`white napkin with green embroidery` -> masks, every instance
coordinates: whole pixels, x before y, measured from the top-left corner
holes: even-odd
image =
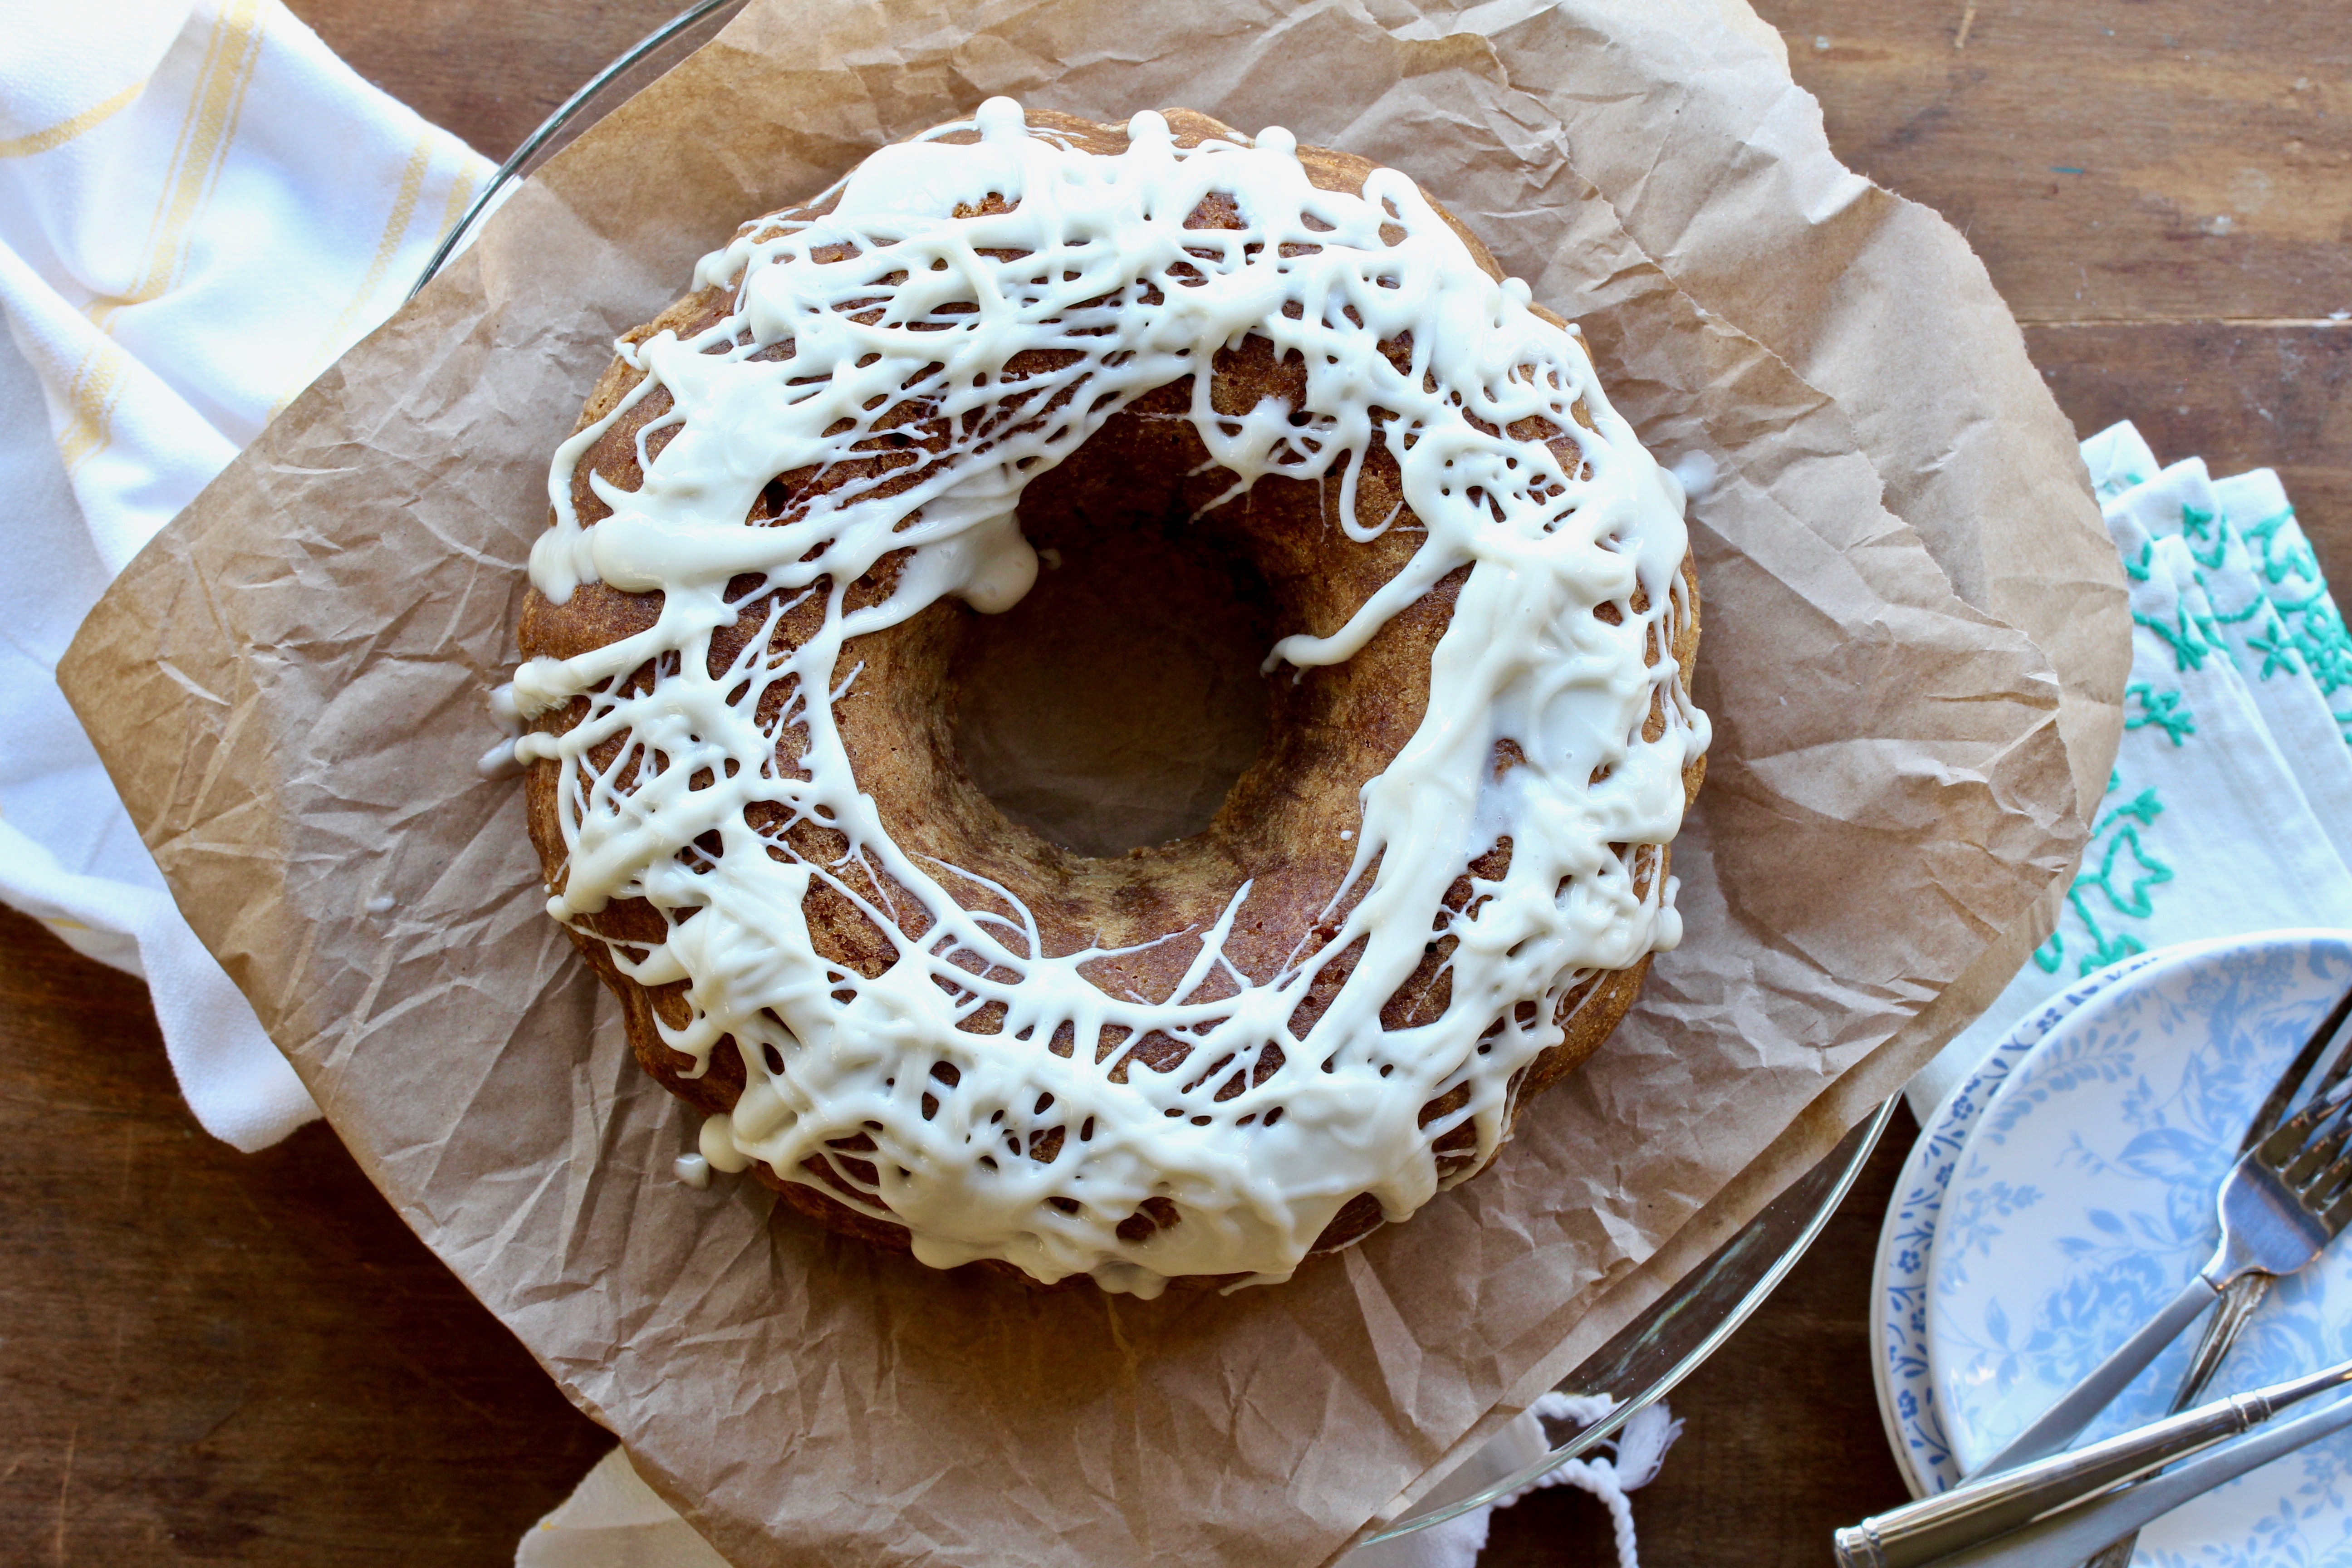
[[[1913,1080],[1907,1095],[1923,1122],[2021,1017],[2073,981],[2126,955],[2175,942],[2282,927],[2352,925],[2352,642],[2276,475],[2265,469],[2215,481],[2198,458],[2161,468],[2135,427],[2123,422],[2083,443],[2083,454],[2129,579],[2135,644],[2122,744],[2082,868],[2069,892],[2058,928],[1989,1010]]]

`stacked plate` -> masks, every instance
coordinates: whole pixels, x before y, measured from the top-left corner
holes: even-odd
[[[2172,1298],[2210,1258],[2218,1236],[2214,1195],[2255,1110],[2290,1058],[2352,982],[2352,931],[2291,931],[2183,946],[2131,958],[2082,980],[2023,1022],[1937,1111],[1908,1159],[1883,1229],[1874,1270],[1873,1355],[1880,1406],[1896,1458],[1915,1495],[1941,1491],[1990,1456]],[[2176,1567],[2352,1562],[2352,1433],[2284,1458],[2182,1508],[2143,1532],[2135,1563]],[[2251,1389],[2352,1355],[2352,1242],[2273,1289],[2209,1391],[2208,1397]],[[2167,1410],[2197,1334],[2194,1328],[2146,1371],[2084,1435],[2084,1442],[2157,1418]]]

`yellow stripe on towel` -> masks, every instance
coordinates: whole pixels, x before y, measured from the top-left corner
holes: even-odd
[[[120,396],[126,353],[110,340],[100,338],[79,364],[68,385],[67,396],[73,416],[57,442],[64,468],[69,479],[83,463],[107,445],[110,437],[110,419],[113,407]]]
[[[85,311],[101,331],[108,331],[112,317],[124,307],[158,299],[176,281],[186,262],[188,238],[230,145],[260,52],[265,26],[262,0],[228,0],[208,42],[190,106],[178,137],[163,200],[153,216],[140,275],[125,295],[94,300]]]
[[[380,242],[364,277],[339,315],[321,335],[309,363],[296,382],[271,407],[268,417],[274,419],[318,374],[340,351],[352,329],[368,310],[414,220],[431,162],[433,144],[430,136],[419,138],[405,168]]]
[[[0,159],[35,155],[59,147],[99,125],[137,100],[150,83],[142,79],[97,105],[47,129],[0,141]]]
[[[125,307],[162,297],[185,266],[189,236],[230,145],[260,53],[265,26],[263,0],[228,0],[207,44],[192,101],[178,135],[163,195],[152,219],[139,277],[125,295],[93,299],[83,310],[100,334],[109,332],[113,317]],[[121,352],[104,339],[78,369],[68,392],[75,417],[59,439],[60,455],[68,476],[111,442],[111,411],[121,394]]]

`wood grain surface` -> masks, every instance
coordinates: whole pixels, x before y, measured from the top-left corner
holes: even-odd
[[[562,1400],[519,1346],[415,1241],[320,1126],[255,1157],[206,1140],[182,1110],[140,984],[79,958],[29,920],[0,913],[0,1564],[506,1564],[526,1525],[559,1500],[610,1440]],[[2066,413],[2084,434],[2128,416],[2166,459],[2200,452],[2220,471],[2279,468],[2329,571],[2352,574],[2352,27],[2340,0],[1761,0],[1847,163],[1948,216],[1976,245]],[[1764,1310],[1672,1398],[1688,1426],[1658,1480],[1636,1496],[1644,1561],[1654,1565],[1824,1563],[1829,1529],[1902,1497],[1870,1394],[1865,1289],[1877,1222],[1912,1127],[1904,1121],[1823,1239]],[[678,0],[293,0],[294,9],[363,74],[494,157]],[[1489,1568],[1613,1563],[1605,1513],[1563,1488],[1497,1515]]]

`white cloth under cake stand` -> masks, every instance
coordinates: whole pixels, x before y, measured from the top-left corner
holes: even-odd
[[[0,348],[0,479],[7,496],[0,606],[0,896],[91,957],[146,978],[178,1083],[200,1124],[243,1151],[267,1146],[319,1114],[308,1093],[179,912],[54,679],[54,668],[82,618],[117,572],[291,398],[394,308],[489,170],[481,157],[363,81],[276,0],[0,0],[0,298],[11,332]]]

